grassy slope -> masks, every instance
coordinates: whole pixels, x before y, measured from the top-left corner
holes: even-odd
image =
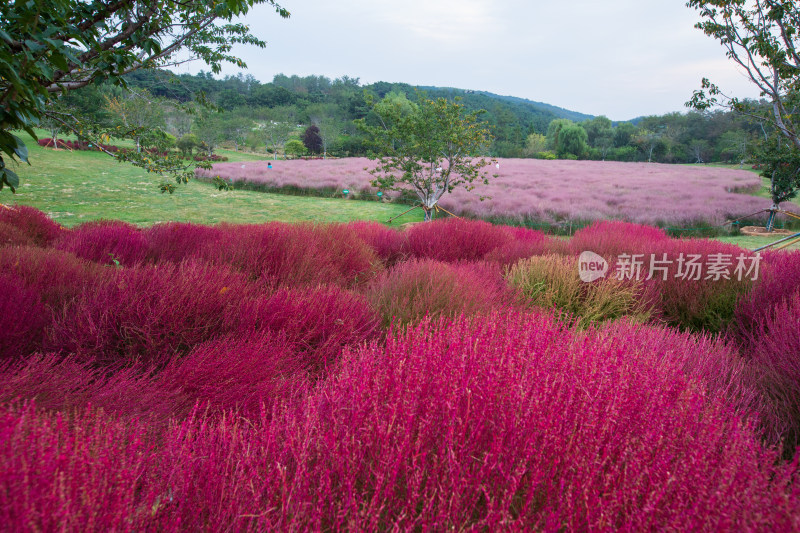
[[[258,223],[268,221],[324,221],[341,222],[360,219],[384,221],[405,211],[408,207],[404,205],[362,201],[293,196],[246,191],[219,192],[210,184],[195,182],[179,187],[175,195],[163,194],[158,189],[161,178],[130,165],[117,163],[110,156],[97,152],[74,152],[41,148],[28,135],[22,135],[30,151],[31,166],[23,164],[16,168],[22,183],[15,196],[6,191],[0,192],[0,203],[31,205],[46,212],[64,226],[70,227],[86,221],[107,218],[118,219],[142,225],[165,221]],[[256,156],[221,150],[221,154],[229,157],[231,161],[258,160]],[[421,220],[421,213],[414,212],[402,217],[397,223]]]

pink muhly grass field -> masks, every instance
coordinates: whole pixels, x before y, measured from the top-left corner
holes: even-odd
[[[567,220],[579,222],[606,219],[618,219],[644,224],[659,225],[721,224],[727,219],[743,216],[768,207],[768,200],[737,192],[752,191],[761,188],[761,178],[753,172],[713,167],[619,162],[518,159],[500,159],[500,169],[489,167],[489,175],[498,174],[487,186],[479,183],[471,193],[460,188],[444,196],[440,202],[444,208],[462,215],[499,220],[535,221],[553,223]],[[210,170],[197,169],[198,177],[211,178],[218,175],[236,182],[247,182],[268,188],[295,188],[305,190],[349,190],[371,195],[378,191],[370,186],[371,176],[364,168],[374,168],[374,162],[363,157],[333,160],[298,160],[273,162],[273,169],[267,169],[267,161],[240,163],[218,163]],[[481,202],[480,196],[491,197]]]

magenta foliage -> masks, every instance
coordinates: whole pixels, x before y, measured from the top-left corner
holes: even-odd
[[[403,261],[381,276],[369,289],[370,298],[382,317],[385,327],[393,322],[401,324],[418,321],[424,317],[453,316],[460,314],[484,314],[493,309],[508,305],[513,299],[513,292],[504,281],[499,265],[487,263],[464,263],[455,265],[428,259]]]
[[[172,223],[157,224],[145,230],[144,234],[148,244],[147,260],[157,263],[161,261],[167,261],[178,262],[191,257],[197,256],[204,247],[214,247],[225,246],[223,239],[224,232],[220,226],[209,226],[189,223],[171,222]]]
[[[800,293],[800,250],[791,252],[770,252],[762,253],[762,260],[759,279],[754,285],[752,292],[738,304],[736,311],[736,329],[732,332],[742,340],[750,335],[751,327],[757,323],[764,316],[771,314],[774,308],[794,295]]]
[[[516,261],[538,255],[566,253],[568,248],[567,242],[547,235],[540,231],[519,227],[506,226],[503,228],[512,235],[512,240],[503,245],[496,248],[483,257],[487,261],[496,262],[503,266],[513,265]]]
[[[762,410],[762,423],[769,442],[783,442],[785,456],[791,456],[796,446],[800,445],[800,345],[800,252],[774,252],[764,254],[761,276],[750,294],[741,300],[736,308],[735,321],[731,329],[731,337],[739,343],[742,353],[752,364],[761,379],[757,380],[765,396],[770,399],[773,408]]]
[[[142,266],[113,270],[111,275],[99,285],[88,287],[56,317],[45,345],[48,351],[80,354],[81,360],[93,360],[105,365],[142,363],[146,365],[163,365],[176,355],[185,354],[197,344],[227,334],[223,327],[228,316],[236,313],[242,300],[252,297],[252,289],[242,275],[221,266],[214,267],[200,263],[189,262],[176,265]]]
[[[426,223],[415,224],[407,230],[406,249],[411,257],[429,259],[448,262],[481,260],[489,253],[496,249],[512,242],[513,237],[505,228],[481,221],[455,218],[450,218]]]
[[[3,324],[0,328],[0,360],[20,358],[29,354],[34,350],[41,346],[44,328],[48,323],[49,317],[36,292],[26,287],[20,279],[0,271],[0,316],[3,320]]]
[[[217,246],[203,246],[200,257],[215,264],[227,264],[268,286],[312,286],[320,284],[333,284],[345,287],[352,287],[363,283],[372,278],[379,261],[367,244],[343,225],[325,225],[271,223],[258,225],[219,226],[224,232],[224,241]]]
[[[659,251],[661,245],[671,239],[663,230],[654,227],[618,221],[599,221],[577,231],[569,241],[569,249],[574,254],[579,254],[585,251],[591,251],[607,258],[617,256],[623,253],[631,254],[638,253],[653,253]]]
[[[64,232],[63,228],[38,209],[22,205],[0,206],[0,244],[31,244],[39,246],[48,246]]]
[[[118,264],[129,266],[142,262],[145,258],[147,251],[147,241],[141,230],[131,224],[119,221],[110,221],[105,220],[82,224],[67,233],[55,243],[55,248],[70,252],[82,258],[106,265]]]
[[[101,147],[104,150],[112,152],[116,152],[120,150],[118,146],[102,144],[98,146],[84,141],[62,140],[61,139],[55,140],[51,138],[42,138],[38,140],[39,146],[53,148],[63,148],[71,150],[88,151],[99,151]]]
[[[682,529],[714,531],[735,529],[785,531],[797,529],[798,491],[792,468],[775,461],[721,397],[736,391],[730,375],[716,369],[730,354],[710,341],[668,331],[617,324],[597,332],[575,333],[544,316],[513,313],[422,324],[386,340],[345,353],[340,371],[309,392],[301,379],[297,387],[305,397],[260,416],[190,417],[165,431],[152,449],[146,428],[132,420],[116,421],[99,411],[79,412],[70,420],[17,406],[4,407],[0,425],[0,519],[12,529],[80,526],[82,530],[134,529],[139,530],[312,530],[460,529],[591,530],[609,528],[625,531]],[[268,353],[244,340],[227,348],[222,341],[201,346],[169,376],[213,404],[241,408],[262,394],[291,395],[292,384],[258,382],[266,367],[285,370],[291,381],[295,367],[280,346]],[[232,373],[225,362],[244,371]]]
[[[253,335],[243,338],[234,337],[219,339],[198,345],[183,359],[174,359],[159,375],[159,383],[168,390],[176,389],[187,400],[182,403],[183,412],[178,414],[185,415],[196,402],[206,405],[215,412],[232,411],[242,416],[257,417],[263,408],[268,414],[279,405],[300,397],[307,392],[309,380],[295,346],[280,335]]]
[[[406,234],[395,229],[389,228],[379,223],[371,221],[355,221],[347,224],[347,228],[369,245],[379,258],[389,265],[393,264],[400,260],[403,256],[402,250],[406,239]]]
[[[492,260],[505,264],[509,264],[520,258],[551,252],[558,247],[555,240],[538,231],[527,229],[495,225],[482,221],[451,218],[427,223],[416,224],[407,230],[405,250],[411,257],[433,259],[446,262]]]
[[[304,369],[311,371],[323,369],[338,359],[343,348],[347,346],[354,346],[376,337],[381,320],[364,297],[336,287],[320,287],[312,289],[283,289],[268,297],[244,301],[236,319],[239,324],[239,333],[245,337],[263,333],[280,334],[293,348],[297,354],[297,359]]]
[[[707,239],[691,239],[681,240],[673,239],[655,246],[655,259],[660,260],[666,255],[669,265],[665,281],[663,273],[654,273],[655,283],[660,299],[659,308],[667,323],[687,330],[713,332],[721,332],[726,330],[733,319],[737,304],[745,296],[752,286],[755,272],[749,273],[745,270],[752,265],[753,253],[734,245]],[[680,258],[689,258],[693,256],[699,257],[702,264],[702,274],[699,280],[685,279],[679,276]],[[731,263],[725,268],[728,274],[718,277],[713,273],[713,265],[715,258],[723,258]],[[744,270],[736,272],[741,260]]]
[[[745,339],[747,344],[743,354],[751,359],[753,365],[762,376],[760,381],[764,394],[772,401],[773,409],[763,413],[763,422],[766,435],[770,442],[783,442],[785,454],[790,457],[795,453],[795,449],[800,443],[800,356],[800,290],[756,318]]]
[[[113,420],[98,411],[88,411],[71,420],[60,414],[50,414],[36,410],[32,405],[13,405],[0,407],[0,521],[8,531],[121,531],[144,530],[146,524],[151,524],[161,496],[150,491],[155,487],[147,477],[147,467],[154,461],[154,450],[140,438],[143,428],[138,424]]]
[[[85,260],[76,258],[73,254],[52,249],[44,249],[36,247],[16,247],[12,248],[0,248],[0,271],[6,272],[23,282],[25,286],[38,295],[42,302],[55,311],[62,309],[65,304],[71,301],[88,288],[100,284],[110,273],[107,268]]]
[[[165,427],[170,418],[178,413],[186,410],[185,400],[175,389],[156,382],[151,373],[137,369],[116,369],[112,374],[77,361],[74,357],[54,354],[34,354],[24,360],[8,364],[0,368],[0,404],[8,403],[18,398],[35,402],[38,408],[67,413],[82,409],[89,405],[129,418],[146,418],[151,425]]]
[[[303,404],[263,427],[226,422],[216,426],[185,423],[166,445],[172,470],[162,475],[174,492],[176,504],[163,519],[189,529],[235,527],[259,530],[594,530],[607,528],[625,531],[684,529],[710,531],[745,529],[790,531],[797,527],[797,488],[791,489],[790,469],[774,463],[774,453],[765,452],[724,402],[684,375],[688,349],[705,347],[655,330],[618,330],[623,339],[615,343],[599,332],[576,338],[548,318],[513,315],[418,326],[388,341],[385,347],[375,345],[347,355],[342,372],[321,386]]]

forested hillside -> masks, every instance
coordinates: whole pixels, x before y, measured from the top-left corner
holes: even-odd
[[[324,76],[276,75],[271,82],[263,83],[250,75],[228,76],[221,80],[208,73],[178,75],[162,70],[139,70],[127,76],[129,90],[102,85],[75,92],[62,99],[63,106],[80,114],[92,114],[94,120],[110,125],[116,124],[123,130],[164,131],[180,150],[213,152],[220,144],[279,157],[287,155],[365,156],[362,134],[353,121],[364,118],[368,123],[377,120],[369,105],[384,100],[405,99],[414,103],[422,94],[430,98],[460,98],[468,110],[482,109],[494,139],[486,154],[491,156],[662,162],[669,163],[752,162],[755,144],[764,136],[759,124],[729,112],[677,112],[661,116],[640,117],[629,122],[617,122],[511,96],[502,96],[478,90],[413,86],[402,83],[379,82],[363,86],[358,79],[345,76],[332,80]],[[196,103],[198,98],[220,109],[214,113]],[[146,134],[136,142],[148,142]],[[52,136],[59,133],[53,124]]]

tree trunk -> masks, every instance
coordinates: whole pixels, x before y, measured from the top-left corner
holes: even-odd
[[[424,205],[422,207],[424,214],[424,222],[428,222],[432,221],[432,217],[433,211]]]

